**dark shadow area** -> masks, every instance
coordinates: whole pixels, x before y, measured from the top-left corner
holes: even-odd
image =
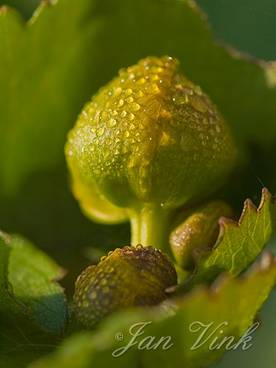
[[[9,233],[17,233],[26,237],[38,247],[50,254],[61,266],[70,271],[64,280],[65,286],[72,290],[73,282],[82,269],[89,263],[88,254],[89,248],[93,247],[99,250],[99,254],[113,248],[129,243],[129,228],[128,224],[118,225],[112,226],[93,223],[82,214],[77,202],[70,191],[67,171],[65,165],[59,167],[54,170],[35,174],[25,183],[15,197],[11,198],[0,198],[0,215],[1,229]]]
[[[28,364],[42,356],[46,355],[55,350],[55,349],[61,341],[62,337],[53,335],[42,331],[24,315],[20,316],[10,315],[0,315],[0,368],[24,368],[28,366]]]

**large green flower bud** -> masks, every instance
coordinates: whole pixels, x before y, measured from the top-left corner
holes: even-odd
[[[163,222],[171,210],[202,198],[218,188],[232,168],[235,156],[235,148],[227,126],[214,105],[206,95],[180,72],[177,60],[167,57],[148,57],[135,65],[120,71],[118,76],[99,91],[85,107],[79,117],[75,127],[70,132],[66,149],[66,155],[73,179],[73,190],[85,211],[93,218],[106,222],[118,222],[130,217],[133,224],[133,233],[140,234],[133,237],[135,242],[141,242],[147,246],[149,242],[161,240],[145,234],[151,226],[146,224]],[[160,244],[151,244],[158,247]]]

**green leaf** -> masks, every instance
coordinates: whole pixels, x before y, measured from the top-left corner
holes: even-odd
[[[253,61],[220,45],[214,40],[205,18],[191,0],[158,1],[154,0],[120,0],[111,2],[107,0],[81,0],[74,2],[67,0],[59,0],[53,5],[45,1],[26,25],[17,13],[6,8],[1,8],[0,21],[0,84],[1,88],[0,111],[1,116],[0,133],[3,140],[0,149],[1,164],[0,179],[2,191],[12,193],[34,171],[53,167],[63,160],[63,146],[67,130],[73,123],[84,102],[102,85],[113,77],[119,68],[134,63],[143,56],[168,54],[180,59],[184,73],[192,80],[202,86],[217,104],[231,126],[238,141],[243,145],[253,141],[267,145],[272,144],[276,136],[276,108],[275,65]]]
[[[270,254],[264,254],[260,262],[254,266],[246,276],[236,279],[226,274],[210,288],[204,287],[198,287],[192,292],[180,298],[172,300],[169,304],[149,309],[138,309],[117,314],[105,321],[97,331],[77,334],[72,336],[61,345],[56,352],[32,364],[30,368],[42,368],[46,367],[59,368],[73,368],[107,367],[111,365],[115,367],[138,367],[148,368],[154,366],[181,368],[186,367],[192,368],[205,367],[216,360],[223,354],[224,348],[211,351],[209,348],[211,341],[217,338],[217,342],[221,342],[224,337],[233,336],[236,342],[253,323],[256,313],[263,304],[276,281],[276,262]],[[116,358],[111,355],[115,350],[126,345],[131,339],[129,330],[134,323],[149,322],[143,329],[143,334],[136,338],[136,343],[141,342],[147,335],[156,337],[155,343],[160,337],[171,336],[172,345],[168,350],[164,350],[160,347],[154,350],[139,349],[137,344],[127,351],[121,356]],[[191,331],[192,327],[196,328],[197,321],[206,325],[211,323],[211,332],[223,322],[223,334],[220,333],[221,328],[217,329],[209,340],[197,349],[191,349],[200,334]],[[118,343],[116,336],[124,336]]]
[[[245,201],[242,213],[238,222],[223,217],[219,221],[220,229],[218,238],[211,252],[200,259],[197,269],[197,272],[192,280],[192,284],[205,281],[205,282],[217,276],[220,272],[227,271],[233,275],[237,275],[248,267],[260,253],[269,240],[272,232],[271,195],[265,187],[262,192],[262,198],[258,210],[249,198]]]
[[[20,0],[0,0],[0,5],[6,5],[14,7],[20,11],[25,17],[26,19],[30,17],[36,7],[39,5],[40,1],[38,0],[28,0],[23,2]]]
[[[16,315],[24,314],[39,325],[41,329],[50,332],[57,333],[61,332],[64,327],[67,315],[65,298],[62,287],[55,281],[62,277],[64,272],[55,262],[25,239],[18,236],[11,236],[1,233],[0,242],[0,260],[2,279],[1,284],[4,297],[4,302],[0,303],[0,307],[5,313],[9,309]],[[6,256],[9,252],[9,257]]]
[[[13,193],[28,175],[37,170],[53,167],[63,161],[63,147],[67,130],[74,120],[82,104],[90,93],[90,86],[91,78],[86,78],[89,72],[90,56],[86,55],[89,48],[88,38],[92,40],[91,28],[86,19],[93,5],[91,1],[85,1],[71,6],[70,1],[62,1],[54,7],[48,2],[43,2],[29,22],[25,24],[17,12],[5,7],[1,8],[0,15],[0,84],[1,88],[0,111],[1,116],[0,131],[3,141],[0,148],[1,166],[1,189],[6,193]],[[98,26],[92,25],[96,32]]]
[[[249,367],[254,368],[264,367],[267,368],[274,368],[276,359],[276,352],[274,348],[274,344],[276,337],[276,319],[274,318],[275,314],[276,297],[276,293],[273,291],[264,306],[258,318],[261,322],[261,327],[254,333],[253,346],[249,349],[247,351],[239,350],[226,355],[216,367],[217,368]]]

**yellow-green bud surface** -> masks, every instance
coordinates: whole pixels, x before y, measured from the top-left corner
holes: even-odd
[[[155,217],[151,222],[163,222],[164,213],[208,195],[219,187],[233,167],[235,159],[235,147],[227,126],[215,106],[201,89],[190,81],[180,72],[178,60],[168,57],[149,57],[140,61],[135,65],[121,70],[116,78],[101,89],[84,108],[75,126],[69,134],[66,150],[66,156],[73,180],[73,190],[82,207],[89,216],[107,223],[124,221],[129,217],[133,223],[133,228],[141,228],[146,221],[137,218],[144,210],[144,215],[150,213],[149,217]],[[134,236],[134,242],[157,246],[151,242],[157,240],[151,237]]]

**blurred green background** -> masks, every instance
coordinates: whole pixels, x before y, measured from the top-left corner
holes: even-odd
[[[89,258],[98,256],[97,251],[91,251],[91,246],[101,249],[103,242],[106,249],[110,249],[128,242],[129,234],[128,226],[124,225],[113,227],[102,225],[94,225],[81,214],[77,203],[70,192],[64,163],[48,173],[36,173],[20,190],[19,195],[11,198],[0,198],[1,206],[0,210],[1,228],[7,231],[20,233],[31,239],[34,243],[50,252],[58,261],[71,271],[65,282],[66,285],[72,285],[72,281],[80,268],[89,262]],[[267,60],[276,60],[276,0],[199,0],[198,2],[208,15],[214,32],[220,41],[234,47],[255,57]],[[217,365],[218,368],[243,367],[249,366],[255,368],[259,367],[274,368],[276,360],[276,319],[275,314],[276,298],[275,291],[261,314],[264,325],[255,335],[252,348],[246,352],[240,351],[228,353],[222,362]],[[27,20],[31,15],[39,1],[35,0],[8,0],[0,1],[0,5],[6,4],[18,8]],[[262,160],[256,160],[252,176],[256,182],[262,165]],[[51,177],[50,182],[45,180],[45,176]],[[265,173],[260,178],[265,181]],[[82,253],[78,249],[83,249]]]
[[[197,2],[207,13],[212,25],[213,29],[220,40],[234,46],[238,49],[248,53],[256,57],[268,60],[272,60],[276,59],[276,47],[275,43],[276,25],[276,4],[275,0],[208,0],[198,0]],[[39,4],[40,0],[8,0],[4,1],[0,0],[0,4],[4,4],[17,7],[27,20],[30,17],[37,4]]]

